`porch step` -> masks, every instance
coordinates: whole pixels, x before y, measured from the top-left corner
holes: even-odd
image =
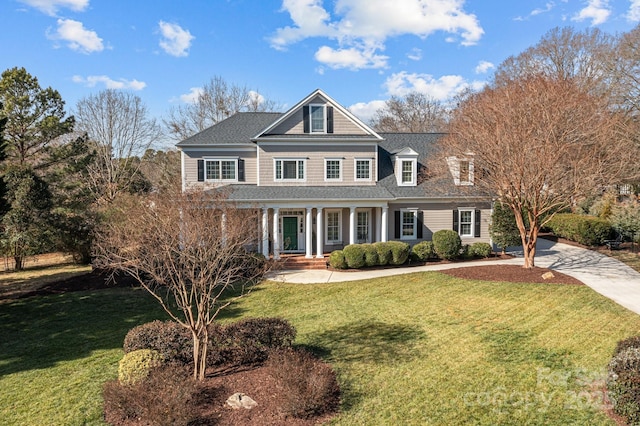
[[[303,256],[290,256],[281,258],[282,264],[282,269],[304,270],[305,269],[326,269],[326,262],[328,261],[328,257],[322,258],[306,258]]]

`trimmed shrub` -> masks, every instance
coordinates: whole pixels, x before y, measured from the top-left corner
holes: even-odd
[[[377,252],[378,256],[378,264],[382,266],[388,265],[392,261],[393,255],[392,257],[391,245],[387,242],[377,242],[373,244]]]
[[[238,365],[252,365],[264,362],[267,358],[269,350],[290,347],[295,339],[296,329],[287,321],[280,318],[248,318],[224,326],[209,330],[211,343],[207,360],[209,365],[229,364]]]
[[[556,236],[580,243],[587,246],[593,246],[602,245],[606,239],[611,239],[614,233],[611,223],[607,220],[592,216],[572,214],[570,213],[564,213],[560,214],[556,214],[546,225]]]
[[[287,415],[299,418],[308,418],[336,411],[339,407],[340,397],[340,392],[335,373],[329,365],[324,363],[307,351],[288,349],[272,352],[266,364],[268,373],[277,380],[278,386],[283,389],[284,399],[281,406]]]
[[[160,366],[164,363],[162,357],[158,351],[147,349],[140,349],[125,354],[119,363],[118,374],[118,379],[121,384],[134,384],[147,377],[152,369]]]
[[[432,238],[435,251],[440,258],[451,260],[455,259],[459,257],[462,246],[461,240],[457,232],[450,230],[439,230],[434,233]]]
[[[378,253],[375,247],[371,244],[361,244],[364,251],[364,258],[366,267],[371,267],[379,265]]]
[[[492,251],[492,246],[488,243],[480,242],[476,242],[471,245],[469,250],[471,255],[475,257],[487,258],[491,255]]]
[[[413,246],[412,251],[418,261],[425,262],[431,259],[437,258],[437,255],[435,251],[433,241],[422,241]]]
[[[392,258],[389,263],[392,265],[401,265],[407,262],[410,252],[410,245],[406,243],[398,241],[390,241],[388,243],[391,249]]]
[[[343,251],[346,263],[348,267],[356,269],[361,268],[365,265],[365,253],[361,245],[357,244],[351,244],[344,247]]]
[[[615,413],[625,418],[628,424],[640,424],[640,348],[630,347],[617,354],[609,363],[607,381],[608,396],[613,405],[613,409]]]
[[[345,259],[344,252],[341,250],[336,250],[332,252],[331,253],[329,257],[329,264],[332,268],[337,269],[347,269],[348,267]]]
[[[174,321],[155,321],[132,328],[127,334],[124,340],[123,348],[125,353],[143,349],[150,349],[158,351],[165,362],[176,362],[184,364],[189,364],[193,362],[193,338],[189,330]]]
[[[122,384],[115,380],[106,383],[103,388],[104,412],[104,418],[107,423],[113,425],[126,424],[144,419],[145,424],[164,426],[176,425],[183,426],[191,424],[198,419],[192,406],[198,401],[199,389],[198,385],[192,378],[188,367],[180,367],[173,366],[154,369],[145,380],[132,384]]]
[[[636,348],[640,349],[640,336],[633,336],[626,339],[619,341],[617,344],[613,354],[614,357],[624,350],[631,348]]]

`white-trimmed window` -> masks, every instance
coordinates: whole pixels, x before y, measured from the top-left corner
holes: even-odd
[[[204,159],[204,172],[205,181],[237,181],[238,171],[237,169],[238,165],[238,159]]]
[[[342,240],[341,235],[342,235],[341,224],[341,210],[325,210],[325,244],[341,244]]]
[[[371,159],[355,159],[355,181],[370,181],[372,176],[371,171]]]
[[[276,181],[305,181],[306,177],[305,171],[306,161],[305,159],[276,159],[274,162],[274,175]]]
[[[470,161],[468,160],[460,160],[459,163],[459,174],[460,184],[463,185],[467,185],[471,183],[471,172]]]
[[[474,210],[468,209],[470,210],[463,210],[459,210],[458,232],[461,237],[474,237]]]
[[[370,228],[370,215],[368,210],[361,211],[356,211],[356,239],[358,243],[366,243],[370,242],[369,234]]]
[[[325,105],[315,105],[311,104],[309,108],[310,127],[311,133],[325,133],[325,121],[326,123],[325,114]]]
[[[325,181],[342,181],[342,159],[325,159]]]
[[[402,160],[401,165],[401,181],[403,185],[411,185],[414,181],[414,168],[413,166],[414,162],[410,160]]]
[[[417,210],[400,210],[400,239],[417,239]]]

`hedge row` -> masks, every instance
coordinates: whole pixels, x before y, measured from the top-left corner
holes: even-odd
[[[614,233],[613,227],[609,221],[593,216],[582,215],[567,213],[561,213],[554,216],[546,225],[556,236],[580,243],[587,246],[595,246],[604,244],[604,240],[611,239]]]
[[[640,336],[635,336],[618,343],[608,367],[607,385],[608,397],[613,405],[613,411],[617,414],[625,418],[627,424],[632,425],[640,424]]]
[[[476,242],[469,246],[462,246],[459,235],[454,231],[445,230],[434,233],[434,241],[423,241],[418,243],[411,248],[409,244],[397,241],[383,242],[378,242],[371,244],[354,244],[348,245],[342,250],[334,250],[329,257],[329,265],[335,269],[357,269],[376,266],[392,265],[396,266],[405,264],[409,260],[413,262],[426,262],[432,260],[446,259],[450,260],[462,257],[489,257],[493,251],[489,243]]]

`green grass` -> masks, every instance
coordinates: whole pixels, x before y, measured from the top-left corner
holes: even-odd
[[[493,424],[614,424],[599,408],[599,381],[617,341],[640,332],[640,318],[583,286],[493,283],[461,280],[433,272],[337,284],[301,285],[266,282],[224,314],[224,322],[247,316],[280,316],[289,319],[298,330],[297,344],[308,346],[332,364],[337,371],[343,392],[342,411],[332,424],[349,425],[396,424],[410,425]],[[101,383],[115,377],[123,338],[130,327],[164,315],[141,290],[115,289],[103,291],[35,298],[0,304],[0,424],[101,424]]]

